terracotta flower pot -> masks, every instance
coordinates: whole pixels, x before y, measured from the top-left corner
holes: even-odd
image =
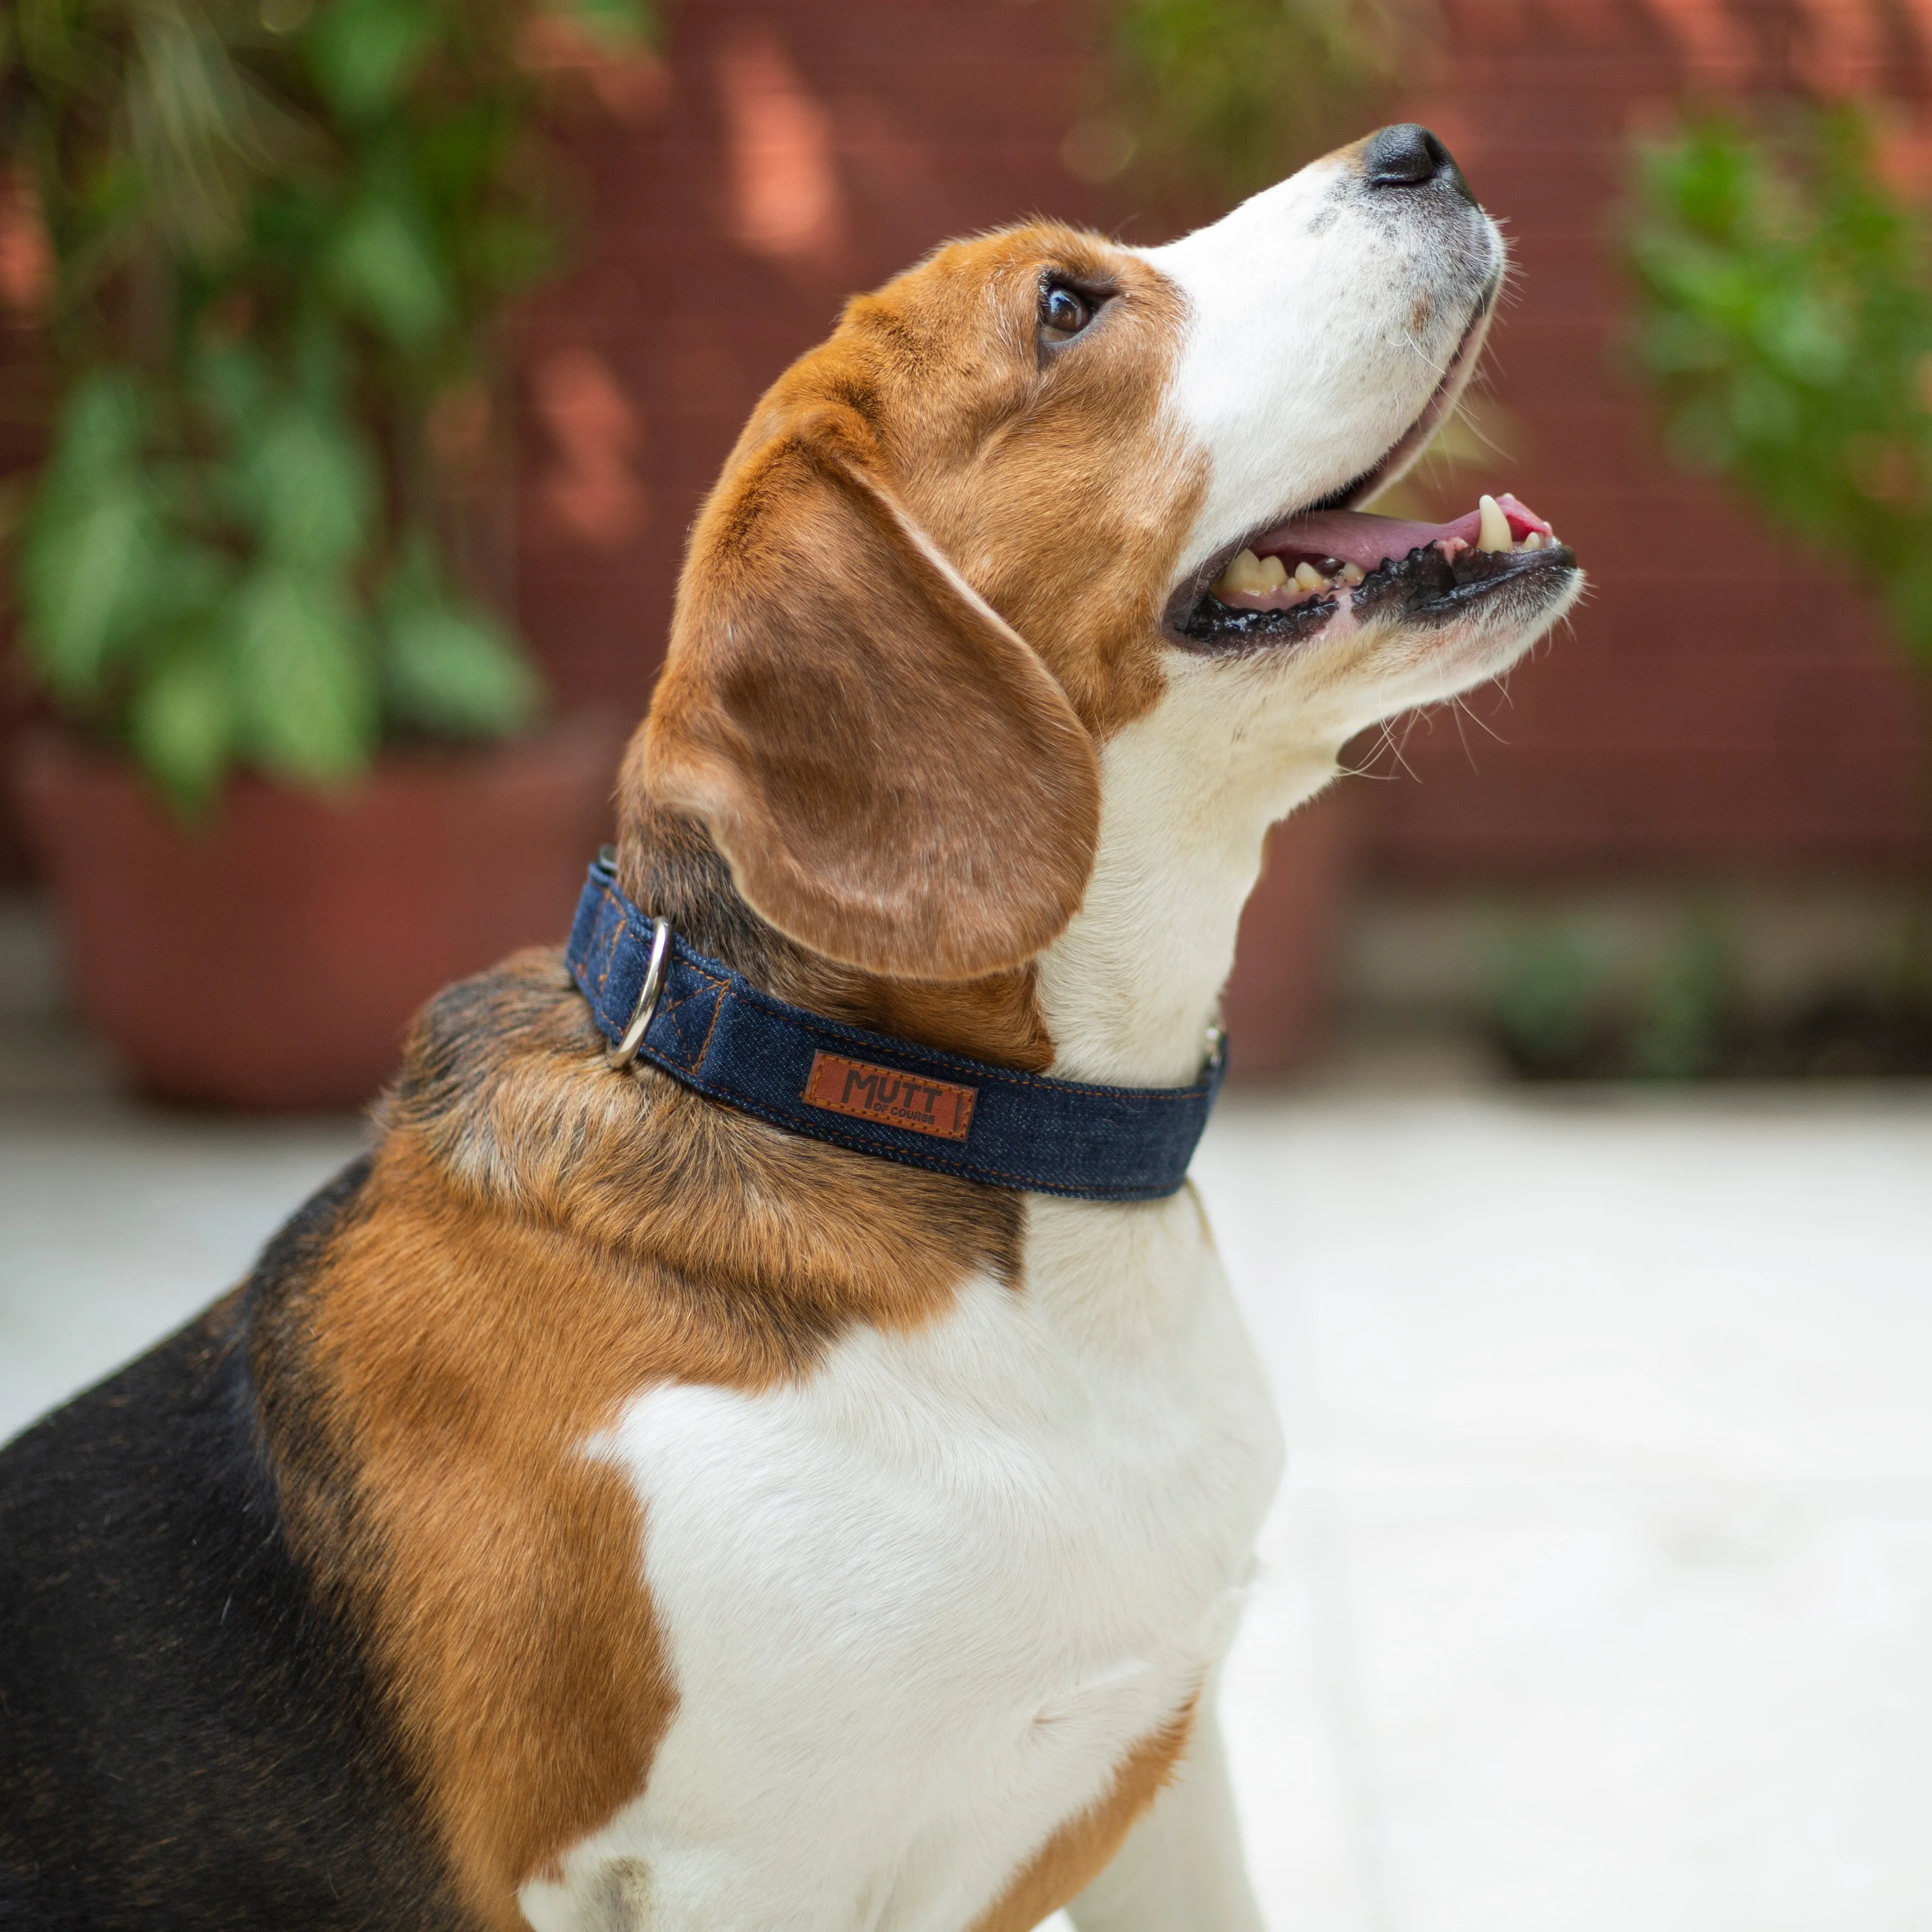
[[[1223,1015],[1229,1038],[1229,1078],[1236,1081],[1264,1080],[1293,1070],[1314,1056],[1324,1041],[1330,1010],[1341,898],[1354,849],[1352,800],[1344,793],[1328,794],[1276,826],[1270,838],[1262,874],[1242,915],[1234,970],[1223,998]]]
[[[526,944],[560,940],[568,929],[584,868],[609,832],[609,798],[623,734],[614,721],[578,718],[506,748],[392,754],[352,793],[328,800],[244,777],[230,784],[215,820],[199,830],[177,825],[127,760],[57,733],[31,736],[20,748],[20,797],[58,902],[78,1004],[146,1094],[170,1100],[254,1109],[344,1108],[366,1102],[392,1073],[410,1015],[438,988]]]

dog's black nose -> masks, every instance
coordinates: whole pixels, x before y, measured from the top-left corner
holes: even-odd
[[[1448,149],[1432,131],[1417,124],[1400,124],[1382,129],[1368,140],[1361,157],[1362,175],[1366,184],[1372,188],[1420,188],[1438,180],[1472,203],[1474,199]]]

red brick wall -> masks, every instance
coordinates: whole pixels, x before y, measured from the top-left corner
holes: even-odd
[[[1704,96],[1793,85],[1885,93],[1912,110],[1923,110],[1932,63],[1932,6],[1858,0],[1770,4],[1676,0],[1647,8],[1586,0],[1454,0],[1445,71],[1415,105],[1453,146],[1485,201],[1507,220],[1522,284],[1496,339],[1494,389],[1522,431],[1509,479],[1576,547],[1595,586],[1573,630],[1472,709],[1500,736],[1442,714],[1408,739],[1406,758],[1420,781],[1375,788],[1376,846],[1384,866],[1411,874],[1468,876],[1583,872],[1890,867],[1909,855],[1916,831],[1919,760],[1914,706],[1888,645],[1848,580],[1784,548],[1718,490],[1664,463],[1642,396],[1616,366],[1624,292],[1609,256],[1627,133],[1687,89]]]
[[[1047,211],[1087,221],[1113,213],[1060,166],[1056,152],[1081,98],[1078,4],[1054,0],[688,0],[674,11],[669,89],[636,123],[586,124],[574,142],[587,188],[590,253],[578,272],[537,303],[527,318],[521,360],[524,476],[519,518],[520,606],[564,694],[641,708],[661,653],[686,528],[757,397],[782,367],[829,330],[845,294],[880,281],[950,236]]]
[[[1780,549],[1713,489],[1672,472],[1659,456],[1641,396],[1613,367],[1623,292],[1606,256],[1625,131],[1683,89],[1869,85],[1913,102],[1925,94],[1932,1],[1449,0],[1444,55],[1413,105],[1450,140],[1486,202],[1508,222],[1523,280],[1496,339],[1494,386],[1519,445],[1496,477],[1552,517],[1591,568],[1597,588],[1570,634],[1473,706],[1480,724],[1439,713],[1408,736],[1406,772],[1365,791],[1372,862],[1386,872],[1433,878],[1755,866],[1876,868],[1897,864],[1911,842],[1917,757],[1911,712],[1887,649],[1851,587]],[[708,0],[677,10],[668,96],[640,121],[587,124],[576,143],[588,186],[590,253],[580,272],[533,308],[525,332],[520,562],[522,609],[565,694],[640,708],[662,644],[683,530],[755,394],[790,357],[824,332],[843,292],[877,280],[946,235],[1038,212],[1118,223],[1132,212],[1071,178],[1057,150],[1081,100],[1085,0]]]
[[[1516,488],[1578,546],[1597,586],[1571,632],[1472,706],[1479,723],[1439,712],[1408,735],[1406,770],[1361,792],[1371,863],[1385,872],[1435,879],[1660,870],[1889,868],[1911,848],[1918,760],[1913,715],[1887,647],[1851,586],[1781,549],[1716,490],[1672,472],[1659,457],[1641,395],[1613,367],[1623,293],[1605,255],[1625,130],[1680,93],[1810,84],[1876,88],[1918,108],[1932,74],[1932,0],[1448,0],[1444,50],[1412,107],[1442,131],[1512,235],[1523,280],[1496,338],[1494,387],[1516,445],[1492,482]],[[1155,238],[1128,204],[1074,180],[1058,151],[1082,101],[1092,0],[688,0],[676,9],[668,87],[610,88],[605,106],[584,106],[571,137],[583,190],[582,266],[520,320],[518,586],[521,612],[565,698],[641,710],[661,652],[684,529],[755,395],[790,358],[825,332],[844,292],[877,281],[947,235],[1044,211]]]

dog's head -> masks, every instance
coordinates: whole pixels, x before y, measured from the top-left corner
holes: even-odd
[[[1227,952],[1267,826],[1327,778],[1342,742],[1365,724],[1500,672],[1564,610],[1581,581],[1572,555],[1512,498],[1438,527],[1365,516],[1354,509],[1412,462],[1454,403],[1476,362],[1504,269],[1501,238],[1433,136],[1402,126],[1337,152],[1178,242],[1146,250],[1043,224],[952,244],[847,310],[832,338],[795,364],[762,399],[694,529],[666,669],[629,778],[656,804],[703,820],[754,911],[814,952],[896,978],[952,981],[1002,970],[1056,950],[1095,970],[1096,918],[1186,923],[1181,950]]]

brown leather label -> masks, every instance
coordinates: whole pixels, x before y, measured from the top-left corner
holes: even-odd
[[[917,1077],[838,1055],[817,1052],[802,1099],[815,1107],[942,1138],[962,1142],[967,1137],[976,1093],[975,1088]]]

